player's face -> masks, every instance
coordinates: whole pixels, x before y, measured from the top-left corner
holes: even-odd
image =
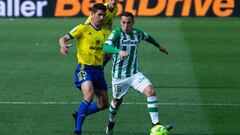
[[[108,3],[109,8],[113,8],[112,9],[116,7],[118,2],[118,0],[109,0]]]
[[[106,16],[106,12],[102,10],[97,10],[97,12],[96,13],[92,13],[92,18],[91,23],[92,23],[97,26],[101,26],[104,18]]]
[[[132,18],[133,17],[130,17],[122,16],[120,21],[122,30],[127,33],[132,31],[132,28],[134,24],[134,22]]]

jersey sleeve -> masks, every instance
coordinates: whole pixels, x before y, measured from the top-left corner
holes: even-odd
[[[72,39],[80,37],[82,34],[83,28],[81,24],[77,26],[71,30],[68,34],[70,37]]]
[[[116,44],[119,39],[120,35],[120,32],[118,28],[114,30],[113,30],[105,42],[105,45],[109,45],[113,47],[116,47]]]
[[[150,35],[148,33],[138,29],[134,29],[139,33],[138,35],[140,40],[144,40],[152,44],[157,47],[159,47],[160,44]]]
[[[140,31],[142,30],[138,30],[140,34],[140,39],[143,40],[144,40],[152,44],[157,47],[159,47],[160,44],[150,35],[146,32]]]
[[[140,40],[147,40],[149,38],[149,34],[148,33],[141,30],[137,30],[139,34],[140,38]]]
[[[115,47],[115,43],[117,42],[118,38],[118,32],[117,34],[116,30],[112,31],[111,33],[105,42],[103,47],[103,51],[106,53],[114,54],[118,54],[120,50]]]

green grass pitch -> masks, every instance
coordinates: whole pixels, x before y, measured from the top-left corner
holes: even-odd
[[[175,127],[168,135],[240,135],[240,71],[240,18],[136,18],[135,27],[144,30],[149,33],[169,50],[169,55],[163,55],[153,46],[146,42],[142,42],[139,52],[140,56],[139,61],[141,67],[141,71],[151,80],[158,94],[160,119],[163,124],[173,124]],[[1,19],[0,20],[0,135],[69,135],[73,134],[74,122],[70,114],[76,110],[82,97],[78,90],[74,87],[73,80],[74,69],[76,65],[75,48],[70,48],[70,53],[66,56],[62,56],[59,51],[58,39],[78,24],[83,22],[85,18],[31,19]],[[115,135],[148,135],[151,127],[150,117],[147,112],[146,105],[146,98],[142,95],[136,92],[131,89],[127,94],[117,117],[117,122],[115,130]],[[83,135],[103,135],[107,124],[108,110],[87,117],[83,130]],[[110,76],[111,64],[108,64],[105,70],[107,80],[110,88]],[[119,22],[119,18],[115,18],[114,27],[118,26]],[[75,44],[72,40],[70,43]]]

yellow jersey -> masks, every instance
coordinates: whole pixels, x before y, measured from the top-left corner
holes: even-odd
[[[106,15],[103,21],[103,27],[109,30],[113,29],[112,28],[113,20],[115,17],[118,11],[118,7],[115,7],[113,11],[111,12],[108,7],[106,2],[105,4],[104,2],[104,4],[107,8]],[[85,24],[88,24],[91,20],[92,16],[90,15],[85,22]]]
[[[110,31],[106,29],[103,28],[99,30],[94,29],[94,27],[90,24],[81,24],[77,26],[68,33],[68,34],[72,40],[74,38],[76,39],[77,55],[77,59],[79,64],[81,64],[93,66],[101,66],[103,63],[104,55],[103,48],[102,50],[105,41],[109,35],[110,33]]]

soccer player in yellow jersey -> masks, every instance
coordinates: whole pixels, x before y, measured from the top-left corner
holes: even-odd
[[[103,27],[109,30],[109,32],[112,28],[113,23],[113,19],[114,19],[118,11],[118,7],[117,6],[118,0],[107,0],[109,1],[103,4],[105,5],[107,9],[106,11],[106,15],[104,19],[103,18],[103,22],[102,27]],[[112,55],[109,54],[105,55],[104,59],[103,66],[105,66],[111,58],[111,56]],[[85,24],[88,24],[91,20],[92,16],[90,15],[85,22]]]
[[[105,109],[109,106],[109,102],[107,90],[107,85],[104,76],[103,68],[102,67],[104,55],[102,48],[105,41],[109,34],[109,30],[102,28],[102,23],[104,18],[106,14],[106,7],[102,4],[95,4],[92,9],[91,13],[92,17],[90,23],[82,25],[82,24],[79,25],[70,31],[70,32],[59,39],[60,48],[60,52],[64,55],[68,54],[68,49],[69,45],[67,45],[67,41],[71,39],[76,39],[77,55],[78,64],[75,71],[75,86],[80,89],[83,95],[83,99],[79,106],[77,120],[74,131],[74,135],[81,135],[82,131],[82,127],[85,117],[89,115],[97,112],[101,110]],[[119,51],[119,55],[122,57],[127,56],[127,52],[123,51]],[[98,100],[96,102],[92,102],[95,94]]]
[[[118,0],[108,0],[108,2],[103,4],[105,5],[107,9],[106,11],[106,15],[104,19],[103,20],[103,24],[102,24],[104,28],[109,29],[107,30],[111,30],[112,28],[113,20],[115,17],[118,11],[118,7],[117,6]],[[85,22],[85,24],[88,24],[91,20],[92,16],[90,15]]]

